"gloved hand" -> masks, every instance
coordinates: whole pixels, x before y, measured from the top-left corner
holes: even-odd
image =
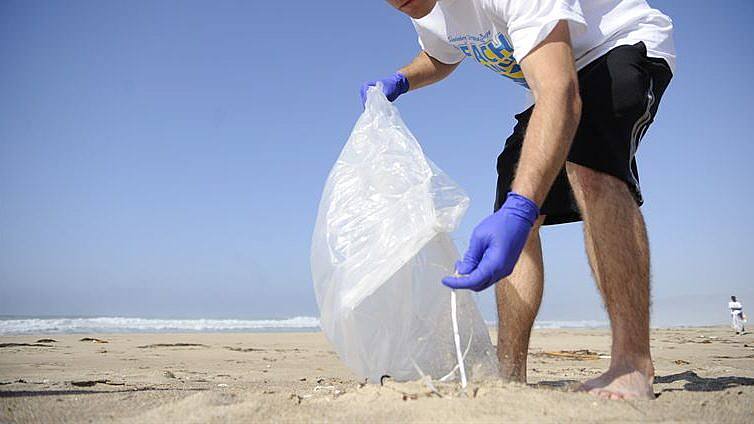
[[[399,72],[395,72],[394,74],[387,78],[379,80],[371,81],[362,84],[360,91],[362,105],[365,105],[368,86],[376,86],[378,82],[381,82],[383,86],[383,92],[389,101],[393,101],[402,94],[406,93],[409,89],[409,83],[407,78]]]
[[[456,264],[456,272],[462,275],[445,277],[442,281],[444,285],[456,289],[470,289],[476,291],[482,291],[506,276],[510,275],[525,245],[531,229],[539,215],[539,209],[535,203],[524,196],[510,192],[500,210],[483,220],[473,231],[469,247],[462,260]]]

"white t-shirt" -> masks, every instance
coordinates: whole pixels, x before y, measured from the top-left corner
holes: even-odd
[[[647,56],[665,59],[673,71],[675,66],[675,54],[672,36],[673,25],[670,18],[647,4],[645,0],[438,0],[434,9],[426,16],[420,19],[412,19],[419,38],[419,44],[426,53],[443,63],[451,64],[460,62],[468,55],[484,66],[526,87],[526,83],[518,63],[543,40],[547,37],[559,20],[566,20],[569,24],[576,68],[581,68],[619,45],[631,45],[643,41],[647,47]]]
[[[731,301],[728,303],[731,314],[740,314],[742,311],[742,306],[740,302],[736,301],[736,302]]]

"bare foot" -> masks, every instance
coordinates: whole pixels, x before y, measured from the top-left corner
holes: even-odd
[[[584,391],[599,397],[606,399],[654,399],[655,397],[652,387],[652,383],[653,377],[640,372],[634,369],[610,369],[597,378],[589,380],[576,387],[576,391]]]

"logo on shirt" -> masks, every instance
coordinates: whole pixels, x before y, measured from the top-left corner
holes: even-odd
[[[527,88],[528,87],[522,71],[519,65],[513,55],[513,48],[504,35],[498,33],[496,38],[491,37],[491,30],[484,34],[476,35],[464,35],[448,37],[448,41],[467,56],[472,57],[479,63],[489,69],[503,76],[511,79],[515,82]]]

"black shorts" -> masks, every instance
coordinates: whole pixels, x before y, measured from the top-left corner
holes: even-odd
[[[667,63],[662,59],[647,57],[644,43],[615,47],[579,71],[578,75],[582,109],[581,118],[567,160],[574,163],[614,176],[626,182],[639,205],[643,204],[635,155],[638,145],[654,118],[661,98],[672,77],[672,73]],[[512,184],[527,126],[534,106],[515,116],[517,123],[497,161],[498,175],[495,212],[501,207]],[[541,208],[541,213],[547,216],[543,225],[573,222],[581,220],[564,167],[556,178],[550,191]]]

